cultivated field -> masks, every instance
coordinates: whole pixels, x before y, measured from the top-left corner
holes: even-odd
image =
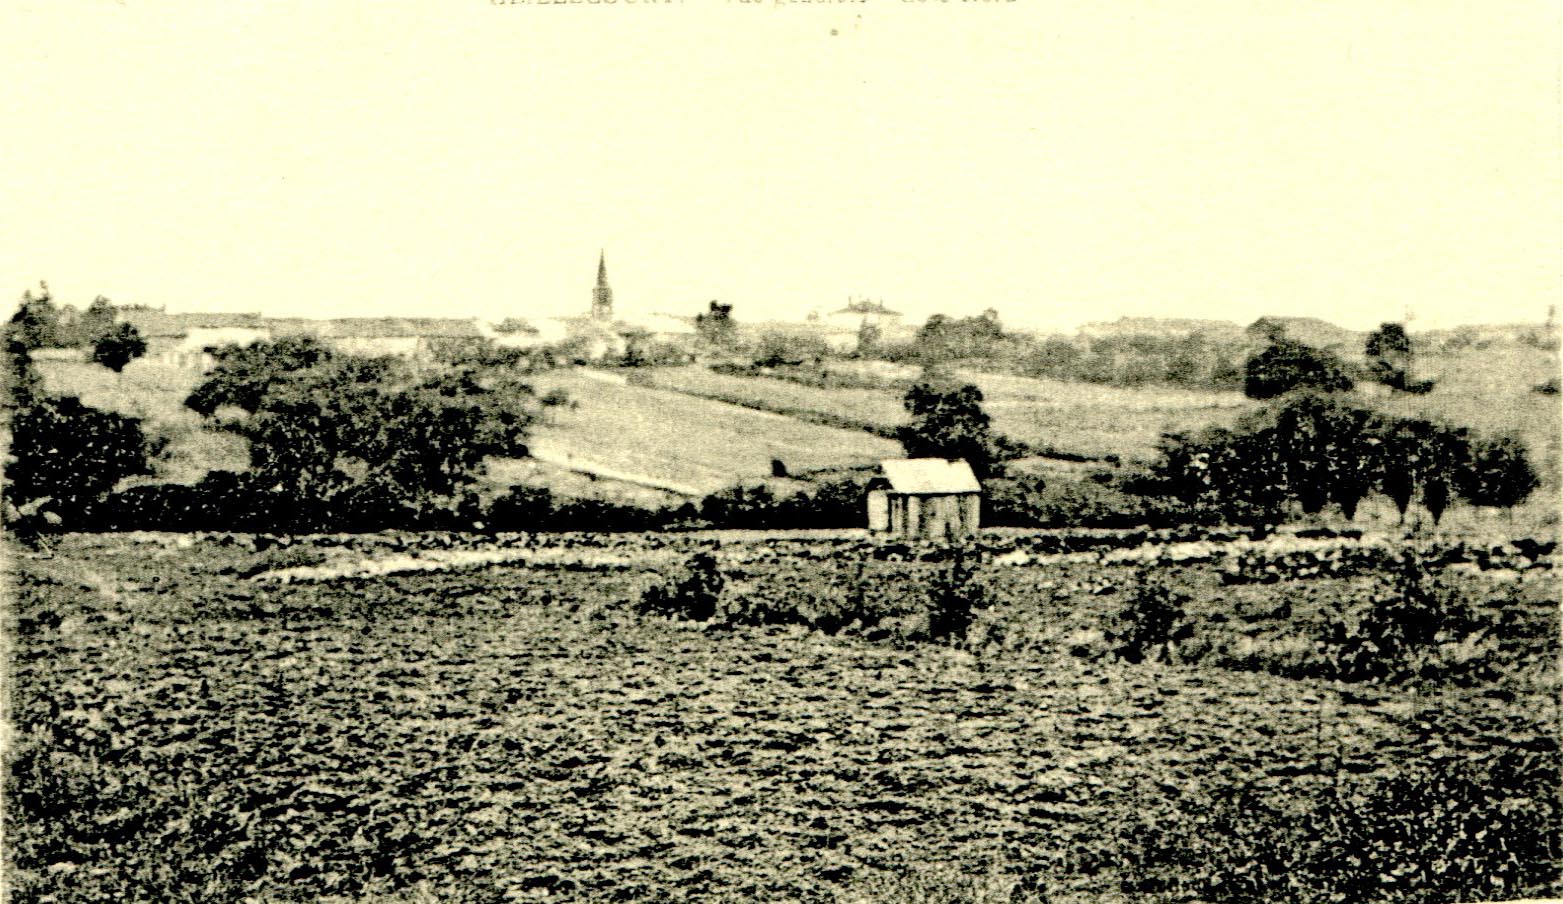
[[[973,888],[1001,888],[986,901],[1326,900],[1331,882],[1363,882],[1389,900],[1438,874],[1454,901],[1558,894],[1557,581],[1535,546],[1452,551],[1437,573],[1477,609],[1492,672],[1382,686],[1308,678],[1306,636],[1380,581],[1371,545],[1270,545],[1220,539],[1135,548],[1144,537],[1097,534],[988,536],[976,576],[994,604],[979,614],[966,650],[917,640],[922,590],[943,567],[933,551],[836,536],[510,536],[483,544],[439,534],[275,541],[245,537],[68,535],[51,554],[19,555],[12,627],[15,741],[8,840],[18,901],[866,901],[970,900]],[[884,616],[834,633],[788,624],[719,627],[637,614],[632,603],[704,547],[716,549],[724,612],[824,611],[845,605]],[[1144,565],[1189,591],[1193,631],[1170,662],[1130,664],[1097,656],[1104,626],[1145,578]],[[1422,774],[1444,775],[1433,798],[1411,796]],[[1295,875],[1298,888],[1248,885]]]
[[[692,497],[708,494],[740,480],[770,477],[773,459],[782,461],[791,472],[870,465],[901,454],[898,443],[862,431],[823,426],[791,418],[645,386],[623,384],[572,370],[540,374],[535,381],[539,393],[561,388],[573,402],[567,408],[554,410],[529,443],[534,455],[550,463],[600,474],[603,478],[667,489]]]

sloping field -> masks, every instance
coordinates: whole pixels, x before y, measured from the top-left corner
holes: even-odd
[[[984,406],[998,432],[1033,446],[1091,458],[1151,459],[1162,432],[1194,429],[1228,421],[1254,404],[1238,393],[1217,393],[1165,388],[1131,389],[963,371],[960,376],[977,384],[985,396]],[[697,366],[656,370],[656,384],[704,398],[719,399],[803,418],[815,418],[829,423],[858,424],[865,430],[888,433],[906,421],[906,414],[899,395],[891,389],[817,388],[775,378],[722,375]]]
[[[1425,356],[1416,360],[1416,377],[1437,379],[1434,389],[1426,395],[1399,394],[1371,401],[1375,408],[1404,416],[1425,417],[1455,425],[1470,427],[1485,435],[1507,434],[1523,440],[1554,487],[1560,462],[1560,443],[1563,439],[1563,397],[1534,392],[1535,385],[1560,376],[1558,354],[1513,343],[1499,347]]]
[[[1023,442],[1096,458],[1114,455],[1127,460],[1152,461],[1157,443],[1162,433],[1191,431],[1215,424],[1226,424],[1256,405],[1240,393],[1190,390],[1169,387],[1129,388],[964,371],[960,375],[982,389],[995,430]]]
[[[770,477],[773,458],[782,461],[790,472],[865,465],[901,455],[898,443],[860,431],[830,427],[667,390],[606,381],[584,373],[561,371],[539,375],[535,383],[540,393],[561,388],[572,399],[569,406],[551,411],[548,422],[537,428],[530,443],[534,455],[550,463],[617,480],[692,495],[704,495],[741,479]]]

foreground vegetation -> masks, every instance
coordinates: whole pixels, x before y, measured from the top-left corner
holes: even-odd
[[[961,900],[1002,891],[1006,900],[1443,901],[1559,894],[1556,583],[1551,542],[1412,549],[1340,538],[1252,540],[1234,531],[988,535],[966,551],[838,538],[675,535],[510,535],[483,543],[448,533],[294,538],[239,535],[77,535],[16,559],[14,750],[10,760],[11,887],[25,901],[338,900],[654,900],[708,898],[817,901]],[[1370,625],[1385,605],[1435,618],[1433,635],[1406,637],[1381,660],[1415,669],[1342,671],[1331,625]]]

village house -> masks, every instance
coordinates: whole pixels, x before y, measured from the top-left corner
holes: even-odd
[[[954,540],[974,534],[980,526],[981,487],[969,464],[963,460],[927,459],[883,460],[880,475],[869,482],[866,503],[870,531],[911,539]]]
[[[132,325],[147,343],[146,351],[140,360],[146,363],[205,371],[213,367],[214,361],[208,349],[228,344],[245,345],[271,337],[271,328],[258,313],[167,313],[165,309],[138,305],[120,306],[116,311],[117,319]]]

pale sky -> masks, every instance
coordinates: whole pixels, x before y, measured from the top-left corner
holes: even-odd
[[[1363,0],[1291,2],[864,2],[491,5],[491,0],[336,2],[9,0],[0,12],[0,286],[10,299],[46,278],[59,301],[83,306],[96,294],[178,310],[257,311],[280,316],[541,316],[584,311],[603,247],[621,311],[693,313],[711,298],[733,303],[739,319],[794,318],[865,295],[920,319],[996,307],[1013,324],[1058,327],[1130,314],[1251,319],[1263,313],[1314,315],[1361,328],[1415,309],[1415,327],[1542,318],[1563,289],[1563,4]]]

